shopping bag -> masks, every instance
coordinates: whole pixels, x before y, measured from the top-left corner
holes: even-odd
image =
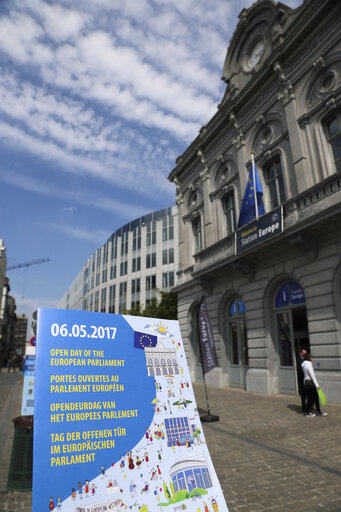
[[[327,400],[325,395],[322,389],[320,388],[319,387],[318,392],[319,398],[322,406],[325,406],[327,404]]]

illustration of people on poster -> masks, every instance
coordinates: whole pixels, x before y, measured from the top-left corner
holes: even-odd
[[[34,414],[33,507],[33,512],[60,510],[64,512],[97,512],[127,510],[146,512],[185,511],[192,512],[229,512],[208,451],[197,409],[182,342],[178,322],[139,317],[57,309],[39,309],[38,316]]]

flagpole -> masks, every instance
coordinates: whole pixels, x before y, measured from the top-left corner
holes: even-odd
[[[207,414],[205,415],[200,416],[200,420],[203,422],[210,422],[219,421],[219,416],[211,414],[210,409],[208,397],[208,393],[206,384],[205,375],[203,364],[203,352],[201,342],[201,340],[199,339],[199,346],[201,358],[201,364],[203,375],[204,386],[205,390],[206,402],[207,410]],[[200,338],[199,318],[200,312],[200,305],[199,305],[197,321],[198,327],[198,334]],[[205,296],[203,296],[200,302],[200,304],[204,297]]]
[[[254,190],[255,208],[256,218],[258,221],[258,207],[257,194],[257,190],[255,178],[255,165],[254,158],[254,154],[253,152],[251,153],[252,167],[253,180]]]

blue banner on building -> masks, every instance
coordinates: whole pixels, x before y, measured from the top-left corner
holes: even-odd
[[[197,512],[197,499],[217,506],[221,512],[228,511],[206,444],[196,404],[178,323],[174,321],[100,313],[54,309],[39,309],[37,328],[39,344],[37,343],[34,409],[33,511],[58,510],[65,512],[86,512],[134,510],[142,512],[154,512],[176,508],[190,512]],[[179,478],[182,471],[186,478]]]
[[[267,240],[283,232],[282,208],[279,207],[262,216],[258,219],[237,230],[235,234],[235,252],[238,254]]]
[[[216,353],[214,340],[210,323],[208,315],[206,301],[204,296],[200,302],[199,311],[199,337],[201,348],[203,371],[204,375],[211,370],[218,366],[218,362]]]

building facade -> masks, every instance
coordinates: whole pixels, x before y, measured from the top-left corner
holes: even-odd
[[[157,290],[168,291],[174,287],[176,279],[176,271],[178,264],[178,232],[177,211],[176,207],[171,207],[148,214],[133,221],[115,231],[103,246],[99,248],[87,261],[63,297],[58,306],[62,308],[122,314],[126,311],[140,305],[142,309],[150,304],[157,296]]]
[[[169,179],[176,184],[179,224],[178,316],[193,380],[202,378],[198,340],[197,314],[200,298],[205,294],[220,367],[206,374],[207,381],[213,385],[235,387],[254,392],[297,394],[296,357],[301,347],[310,348],[318,380],[330,401],[341,403],[341,173],[341,2],[304,0],[300,7],[293,9],[273,0],[258,0],[248,9],[243,9],[229,45],[223,70],[226,91],[215,115],[200,131],[198,136],[178,159]],[[258,171],[266,214],[273,213],[275,219],[282,213],[283,231],[276,236],[238,252],[235,246],[235,233],[253,154]]]
[[[12,349],[13,353],[17,356],[23,356],[25,353],[25,349],[27,337],[27,328],[28,320],[24,313],[23,315],[16,317],[14,332],[12,342]]]

